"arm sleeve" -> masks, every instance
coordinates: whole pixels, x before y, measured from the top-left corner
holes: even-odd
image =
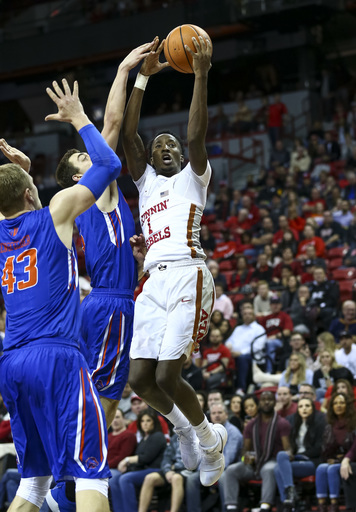
[[[90,168],[79,181],[80,185],[87,187],[93,194],[97,200],[112,181],[116,180],[120,173],[121,169],[121,161],[112,149],[108,145],[96,128],[92,124],[88,124],[81,129],[79,131],[93,164]]]

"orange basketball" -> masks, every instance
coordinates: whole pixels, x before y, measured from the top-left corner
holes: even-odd
[[[207,37],[211,41],[209,35],[201,28],[195,25],[186,24],[174,28],[166,37],[164,48],[164,54],[166,59],[172,68],[183,73],[193,73],[192,58],[184,46],[185,45],[189,46],[196,53],[196,49],[192,41],[192,37],[198,38],[200,36]]]

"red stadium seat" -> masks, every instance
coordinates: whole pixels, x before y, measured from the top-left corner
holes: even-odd
[[[356,279],[352,279],[350,280],[340,281],[339,283],[340,297],[341,302],[343,302],[346,300],[352,300],[353,291],[355,288]]]
[[[224,271],[233,270],[236,268],[236,261],[234,260],[224,260],[219,263],[219,265],[220,271]]]
[[[356,278],[356,268],[352,267],[348,268],[339,268],[332,271],[332,279],[339,281],[342,281]]]
[[[331,248],[327,253],[327,259],[340,258],[341,258],[347,253],[348,249],[344,247],[334,247],[336,248]]]
[[[342,266],[343,262],[342,258],[332,258],[334,259],[327,260],[327,268],[329,271],[333,271],[338,268]]]
[[[224,221],[215,221],[215,222],[208,224],[208,227],[211,232],[215,231],[219,231],[221,234],[221,231],[225,230],[224,223]]]
[[[235,272],[234,270],[224,270],[220,272],[222,273],[221,274],[225,276],[228,288],[231,284],[233,275],[236,273]],[[221,268],[221,263],[220,265],[220,270]]]

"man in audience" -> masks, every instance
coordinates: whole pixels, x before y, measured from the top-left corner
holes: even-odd
[[[356,304],[353,300],[348,300],[343,302],[342,307],[342,316],[332,320],[329,328],[329,332],[334,335],[336,341],[339,342],[340,334],[341,332],[346,331],[356,337]]]
[[[313,277],[313,282],[309,285],[311,296],[311,302],[315,304],[318,309],[316,318],[318,327],[320,327],[324,330],[327,330],[330,324],[330,320],[335,316],[337,310],[339,298],[339,287],[337,282],[332,280],[327,279],[326,272],[322,267],[319,266],[314,268]]]
[[[223,451],[225,459],[225,468],[239,459],[241,454],[243,439],[242,435],[238,428],[231,424],[228,420],[228,411],[226,405],[222,403],[216,403],[211,406],[210,413],[210,419],[213,424],[219,423],[225,426],[228,433],[228,440]],[[186,498],[187,512],[201,512],[201,497],[200,493],[201,487],[199,476],[199,472],[195,472],[187,477],[186,484]],[[219,486],[221,502],[224,503],[224,499],[220,484]]]
[[[276,484],[274,476],[274,468],[276,464],[276,456],[279,451],[289,451],[290,447],[289,438],[291,427],[288,421],[277,414],[274,409],[276,402],[274,393],[270,391],[262,391],[260,398],[258,415],[245,426],[243,436],[244,440],[243,449],[243,461],[228,466],[221,477],[220,482],[223,492],[226,508],[229,512],[238,510],[238,505],[240,482],[258,478],[262,478],[261,499],[260,510],[271,510],[275,499]]]
[[[108,435],[108,463],[112,472],[117,469],[120,462],[126,457],[134,454],[137,444],[136,434],[128,431],[125,424],[125,419],[122,411],[119,407],[117,410]]]
[[[214,404],[219,403],[223,403],[224,401],[223,397],[222,392],[216,389],[213,389],[208,392],[207,400],[208,412]]]
[[[291,247],[285,247],[282,252],[282,261],[274,267],[272,276],[274,282],[280,282],[282,269],[285,264],[291,267],[294,276],[301,276],[303,272],[303,268],[301,262],[295,259],[293,252]]]
[[[209,339],[210,343],[210,348],[205,349],[203,352],[202,369],[203,367],[202,373],[207,389],[218,388],[226,375],[226,368],[228,367],[231,357],[231,351],[222,343],[223,339],[223,336],[218,328],[213,328],[210,333]]]
[[[313,359],[311,356],[311,352],[303,334],[298,331],[292,331],[289,341],[289,349],[285,352],[284,357],[281,358],[281,364],[278,370],[283,370],[286,368],[287,362],[291,354],[300,353],[305,357],[306,361],[306,367],[310,369],[313,367]]]
[[[292,400],[292,395],[288,386],[280,386],[277,391],[277,396],[275,410],[279,416],[285,418],[290,415],[295,413],[298,408],[298,404]]]
[[[353,214],[351,210],[350,204],[348,200],[342,200],[340,205],[340,209],[334,212],[333,215],[334,220],[338,223],[344,228],[348,228],[353,220]]]
[[[265,281],[259,281],[257,288],[257,294],[253,301],[254,312],[256,316],[265,316],[271,314],[270,301],[271,297],[272,299],[273,293],[269,289],[269,284]]]
[[[314,386],[313,385],[306,382],[304,382],[299,385],[299,391],[298,393],[299,399],[304,398],[310,398],[314,403],[316,410],[316,411],[320,411],[321,404],[316,399],[316,391]],[[319,413],[322,414],[324,413]]]
[[[338,222],[334,221],[331,211],[324,211],[323,216],[323,221],[322,225],[317,229],[317,235],[324,241],[326,249],[340,246],[343,242],[344,238],[344,231]]]
[[[325,243],[320,237],[315,235],[315,229],[310,224],[306,224],[304,230],[303,229],[304,238],[298,245],[297,257],[299,260],[303,260],[307,259],[306,252],[306,247],[309,245],[314,245],[316,250],[316,257],[323,257],[325,250]]]
[[[286,312],[282,311],[282,305],[280,297],[276,295],[270,299],[270,303],[271,313],[266,316],[259,317],[258,321],[265,329],[267,334],[266,351],[266,373],[272,373],[277,350],[283,347],[284,340],[289,339],[291,333],[293,329],[293,323],[291,317]]]
[[[356,346],[353,342],[353,338],[352,334],[347,331],[342,331],[339,336],[339,342],[340,348],[335,351],[335,359],[337,363],[349,369],[353,376],[355,380],[356,377]]]
[[[251,304],[247,303],[242,306],[241,312],[243,324],[235,328],[231,335],[226,341],[225,345],[231,350],[231,355],[235,358],[236,370],[236,387],[239,392],[247,390],[249,374],[252,360],[251,350],[261,358],[261,362],[265,362],[261,353],[264,350],[266,342],[266,333],[264,328],[256,322],[254,313]]]
[[[272,245],[273,249],[277,249],[279,244],[283,241],[283,236],[287,231],[291,231],[297,243],[299,240],[299,235],[298,231],[294,229],[289,227],[288,218],[284,215],[280,215],[278,219],[279,230],[275,232],[273,236]],[[288,265],[291,262],[287,262]]]
[[[202,389],[203,385],[203,378],[201,368],[196,366],[191,356],[188,357],[183,365],[182,372],[182,377],[196,390]]]
[[[209,260],[207,264],[207,266],[209,269],[212,275],[214,280],[214,284],[218,283],[222,283],[223,285],[224,290],[227,290],[227,284],[225,276],[220,272],[220,270],[218,262],[214,260]]]

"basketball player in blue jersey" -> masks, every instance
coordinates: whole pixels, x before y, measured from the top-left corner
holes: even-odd
[[[227,440],[227,430],[221,425],[211,425],[202,411],[194,391],[181,377],[182,365],[193,349],[206,334],[214,301],[214,287],[212,277],[204,262],[205,256],[199,242],[200,221],[206,201],[207,189],[211,174],[205,146],[208,116],[207,107],[207,78],[211,63],[212,46],[209,40],[201,37],[193,40],[196,52],[184,47],[192,55],[194,75],[194,89],[189,113],[188,134],[189,163],[182,169],[184,159],[182,142],[169,131],[159,133],[150,144],[148,161],[144,145],[137,131],[144,92],[150,76],[169,64],[158,61],[164,42],[159,43],[156,38],[153,50],[144,60],[137,78],[125,113],[122,131],[123,145],[129,171],[139,191],[139,201],[141,224],[147,247],[144,269],[149,271],[150,275],[136,301],[135,308],[134,331],[130,355],[131,359],[129,381],[134,391],[175,425],[175,431],[179,437],[182,459],[187,469],[194,470],[200,463],[200,480],[203,485],[210,486],[218,480],[224,469],[223,449]],[[110,483],[113,492],[115,476]]]
[[[22,476],[18,491],[8,511],[34,512],[39,510],[48,491],[53,476],[57,480],[75,477],[77,511],[109,512],[107,496],[109,472],[107,461],[107,433],[104,414],[97,391],[90,378],[88,365],[79,349],[79,297],[77,260],[72,241],[74,219],[93,205],[112,181],[117,178],[121,169],[121,162],[86,116],[78,96],[78,86],[75,81],[72,93],[65,79],[62,88],[55,82],[47,92],[58,108],[58,113],[47,116],[46,120],[69,121],[81,136],[91,157],[87,159],[88,170],[79,185],[55,194],[48,208],[42,209],[33,180],[20,166],[12,163],[0,166],[0,211],[3,217],[0,223],[0,263],[1,285],[7,313],[3,355],[0,360],[0,390],[11,418],[11,426],[18,459],[18,466]]]

